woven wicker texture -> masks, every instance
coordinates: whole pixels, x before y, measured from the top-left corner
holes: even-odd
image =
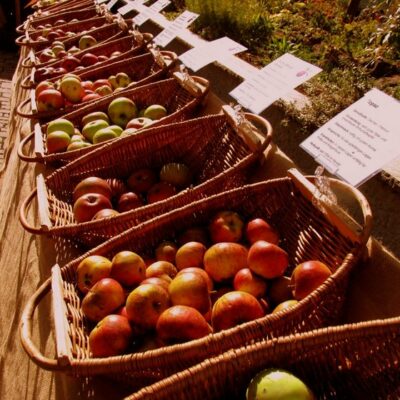
[[[71,238],[87,245],[92,246],[104,241],[141,222],[204,197],[245,183],[251,175],[251,169],[262,154],[264,149],[270,142],[272,133],[267,122],[259,117],[265,124],[264,128],[267,134],[262,146],[254,151],[249,149],[225,115],[220,114],[198,118],[184,122],[147,129],[143,133],[116,140],[88,154],[63,168],[57,170],[45,180],[47,195],[49,216],[53,225],[47,233],[56,236]],[[75,186],[84,178],[90,176],[99,176],[105,178],[117,178],[126,179],[133,171],[144,168],[160,169],[166,162],[184,162],[195,176],[195,183],[189,190],[185,190],[170,198],[151,204],[102,220],[76,223],[72,210],[72,194]],[[32,231],[25,221],[25,205],[21,209],[21,220],[25,228]],[[36,233],[46,233],[42,230],[32,230]]]
[[[400,376],[398,368],[400,361],[400,318],[385,319],[317,330],[298,335],[284,337],[230,351],[183,371],[143,389],[124,400],[162,400],[245,399],[246,389],[251,379],[260,371],[271,368],[278,368],[290,371],[307,383],[318,399],[355,400],[373,399],[377,400],[400,399]]]
[[[209,82],[202,78],[195,77],[196,81],[202,89],[202,92],[198,95],[191,94],[176,78],[170,78],[135,88],[129,88],[121,92],[114,93],[91,103],[85,106],[81,106],[75,111],[64,115],[63,117],[71,121],[76,126],[81,128],[81,121],[84,116],[94,111],[103,111],[107,113],[108,106],[114,98],[125,97],[132,99],[140,110],[152,104],[159,104],[164,106],[167,110],[167,116],[154,122],[153,126],[184,120],[192,116],[201,104],[208,92]],[[43,154],[32,156],[25,156],[23,152],[23,147],[27,141],[34,139],[34,132],[22,142],[18,153],[21,159],[32,162],[41,162],[58,165],[67,163],[104,145],[103,143],[93,145],[86,148],[60,153],[48,154],[46,148],[46,134],[47,124],[38,126],[41,133],[41,139],[35,137],[35,140],[42,140],[43,146]]]
[[[132,385],[143,386],[149,380],[155,381],[223,352],[262,340],[318,328],[335,323],[341,314],[349,276],[364,247],[370,233],[371,214],[366,201],[361,195],[357,198],[364,214],[364,224],[355,242],[340,233],[338,228],[327,219],[326,215],[307,198],[294,182],[293,178],[279,178],[242,187],[215,195],[149,221],[117,236],[69,263],[61,270],[62,276],[63,298],[67,306],[66,331],[57,337],[68,335],[68,340],[64,345],[70,350],[70,363],[59,364],[54,360],[45,359],[28,338],[34,309],[44,294],[50,290],[50,280],[44,283],[29,303],[24,313],[22,338],[25,349],[35,362],[47,369],[59,369],[79,375],[108,374],[113,375],[125,372]],[[88,350],[88,339],[89,327],[79,307],[80,299],[76,289],[75,270],[81,260],[92,253],[111,257],[121,250],[132,250],[144,256],[150,256],[162,240],[174,240],[184,229],[194,226],[206,226],[215,212],[226,209],[235,210],[245,217],[265,217],[279,231],[283,246],[289,254],[290,264],[287,273],[298,263],[310,259],[318,259],[326,263],[334,273],[316,290],[291,309],[275,314],[269,314],[262,318],[197,340],[151,351],[101,359],[91,359]]]

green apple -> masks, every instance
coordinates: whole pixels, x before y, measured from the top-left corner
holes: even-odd
[[[123,130],[120,126],[116,125],[111,125],[109,128],[113,130],[116,134],[118,136],[120,136],[123,131]]]
[[[135,104],[131,99],[124,97],[120,97],[115,99],[109,104],[108,109],[108,114],[110,118],[113,123],[122,127],[125,128],[128,122],[137,115],[137,108]]]
[[[93,138],[96,133],[101,129],[108,127],[110,125],[105,121],[101,119],[97,120],[88,122],[83,128],[82,131],[83,136],[88,140],[93,143]]]
[[[71,143],[80,141],[84,141],[85,139],[85,137],[79,134],[80,135],[74,134],[71,138]]]
[[[102,96],[105,96],[111,94],[113,91],[114,90],[107,85],[103,85],[95,89],[95,93],[97,93]]]
[[[94,134],[93,139],[93,143],[95,144],[107,141],[113,139],[117,138],[118,136],[114,131],[114,130],[109,127],[107,127],[99,130]]]
[[[167,114],[167,110],[162,105],[154,104],[146,108],[143,115],[145,118],[149,118],[153,120],[158,120],[166,116]]]
[[[109,118],[106,113],[100,111],[96,111],[85,115],[82,119],[82,126],[84,126],[89,122],[101,119],[109,123]]]
[[[116,77],[115,75],[111,75],[108,79],[108,80],[112,86],[113,89],[116,90],[114,89],[118,88],[118,86],[117,82]]]
[[[119,72],[116,76],[116,82],[119,88],[120,87],[126,87],[131,83],[131,79],[130,78],[127,74],[123,72]]]
[[[48,153],[56,153],[65,151],[69,145],[71,140],[69,134],[65,132],[61,131],[54,131],[47,135],[46,141],[46,145]]]
[[[92,145],[88,142],[80,140],[80,141],[71,142],[68,146],[66,150],[67,151],[71,151],[80,149],[85,148],[90,146]]]
[[[68,120],[63,118],[60,118],[49,122],[46,132],[48,134],[55,131],[61,131],[65,132],[70,136],[72,137],[75,133],[75,128],[71,121]]]
[[[81,82],[80,80],[75,78],[76,77],[70,77],[62,79],[61,83],[60,84],[60,90],[66,99],[73,103],[77,103],[81,101],[83,97],[84,93]]]
[[[65,50],[64,47],[63,47],[59,45],[53,45],[52,48],[52,50],[55,56],[59,56],[58,55],[60,52]]]
[[[93,36],[89,35],[84,35],[80,38],[79,43],[79,49],[82,50],[86,49],[93,46],[97,44],[97,41]]]

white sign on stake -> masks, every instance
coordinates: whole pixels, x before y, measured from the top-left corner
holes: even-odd
[[[400,102],[377,89],[372,89],[362,98],[337,115],[302,142],[300,146],[331,172],[354,186],[358,186],[374,175],[393,159],[400,155],[400,134],[398,120],[400,113]]]
[[[158,0],[153,4],[149,7],[142,10],[137,16],[133,18],[133,22],[137,25],[139,26],[141,25],[154,15],[157,14],[163,9],[168,6],[171,2],[170,0]]]
[[[247,48],[227,37],[224,37],[219,39],[209,42],[194,48],[180,55],[179,58],[185,65],[193,71],[197,71],[201,68],[210,63],[218,60],[221,55],[225,53],[236,54],[245,51]]]
[[[111,10],[111,8],[119,1],[117,0],[111,0],[107,5],[107,9],[110,10]]]
[[[170,23],[166,29],[165,29],[153,39],[154,43],[159,46],[164,47],[174,39],[178,34],[182,30],[188,27],[199,15],[195,13],[188,11],[184,11],[181,15],[177,17],[174,21]]]
[[[107,0],[97,0],[97,4],[102,4],[107,2]]]
[[[118,9],[118,13],[122,15],[123,16],[134,10],[138,10],[143,4],[143,3],[147,1],[141,0],[132,0],[134,1],[129,1],[126,5]]]
[[[286,53],[272,62],[231,91],[230,95],[236,99],[241,105],[258,114],[277,100],[293,89],[317,74],[321,71],[321,69],[290,54]]]

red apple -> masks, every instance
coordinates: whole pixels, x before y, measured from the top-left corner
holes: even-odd
[[[179,271],[176,276],[180,275],[184,273],[190,272],[191,273],[197,273],[201,275],[206,280],[209,292],[212,292],[213,290],[214,284],[212,279],[211,278],[204,269],[195,267],[187,267],[189,268],[185,268]]]
[[[106,79],[97,79],[97,80],[93,82],[93,90],[97,90],[96,89],[101,87],[105,85],[112,89],[112,87],[108,80]]]
[[[242,219],[238,213],[231,211],[221,211],[216,214],[212,219],[209,225],[209,230],[212,242],[214,243],[227,242],[239,242],[242,238],[244,223]]]
[[[113,216],[117,215],[120,213],[116,210],[112,209],[103,209],[99,211],[93,216],[92,220],[97,220],[102,219]],[[77,147],[80,148],[82,147]]]
[[[177,193],[177,191],[175,187],[165,182],[158,182],[151,187],[147,193],[147,200],[149,204],[150,204],[161,201],[173,196]]]
[[[168,277],[174,278],[176,275],[178,271],[175,266],[171,263],[166,261],[156,261],[147,267],[146,272],[146,278],[153,277],[159,277],[165,275],[170,276]]]
[[[301,300],[306,297],[312,292],[325,282],[330,276],[332,274],[330,269],[323,263],[315,260],[310,260],[312,261],[307,261],[300,264],[293,270],[291,278],[291,283],[293,290],[293,295],[296,300]]]
[[[111,270],[112,265],[111,261],[107,258],[99,255],[93,255],[84,258],[79,264],[76,271],[76,279],[78,288],[82,294],[86,294],[92,287],[96,283],[101,279],[109,277]]]
[[[73,213],[75,218],[78,223],[89,221],[93,218],[96,213],[102,209],[107,208],[112,208],[112,205],[109,199],[101,194],[95,193],[89,193],[83,195],[76,200],[73,207]]]
[[[54,53],[50,48],[46,48],[40,53],[39,57],[39,61],[42,63],[44,63],[55,59],[56,57]]]
[[[248,268],[243,268],[237,272],[234,278],[233,282],[233,286],[235,290],[239,291],[243,291],[251,294],[255,297],[258,298],[265,296],[267,289],[267,284],[265,280],[258,276]]]
[[[157,177],[155,173],[150,169],[145,168],[136,171],[131,174],[128,178],[127,183],[128,187],[134,192],[139,193],[147,192],[157,181]]]
[[[109,58],[105,55],[99,55],[98,57],[98,61],[101,62],[109,60],[107,59]]]
[[[224,243],[217,243],[212,246],[205,252],[204,259],[204,266],[206,271],[214,281],[219,282],[229,279],[232,279],[239,270],[247,266],[247,256],[248,252],[245,247],[237,243],[226,242]]]
[[[101,194],[110,200],[112,196],[111,188],[107,181],[101,178],[97,177],[87,177],[77,184],[74,189],[73,194],[73,200],[74,202],[80,197],[85,194],[94,193]]]
[[[65,56],[61,63],[61,67],[65,68],[66,70],[70,72],[76,69],[80,64],[80,60],[72,55],[68,55],[66,56]]]
[[[255,297],[248,293],[240,291],[233,291],[225,294],[217,300],[212,309],[212,317],[211,315],[212,326],[215,332],[234,327],[240,324],[260,318],[264,316],[264,312],[262,307],[259,302]]]
[[[168,289],[170,282],[163,278],[159,277],[152,277],[144,279],[140,284],[142,285],[145,284],[155,284],[159,285],[165,289],[168,293]]]
[[[90,66],[95,64],[99,61],[97,56],[95,54],[89,53],[87,53],[83,55],[80,60],[80,64],[85,67]]]
[[[50,42],[52,42],[59,38],[61,35],[59,34],[61,33],[56,31],[52,31],[48,33],[47,38]]]
[[[83,89],[93,91],[91,92],[95,92],[93,90],[93,82],[89,80],[85,80],[87,81],[82,81],[81,85]]]
[[[286,310],[295,306],[300,302],[298,300],[290,299],[292,300],[287,300],[283,302],[278,304],[273,310],[272,313],[274,313],[274,314],[280,311]]]
[[[263,240],[277,245],[279,242],[279,235],[264,219],[260,218],[256,218],[251,220],[247,223],[245,231],[246,233],[246,237],[249,243],[252,244],[259,240]]]
[[[249,249],[247,262],[248,266],[252,271],[266,279],[272,279],[283,275],[288,265],[288,254],[283,249],[278,246],[268,242],[260,240],[254,243]]]
[[[93,285],[89,292],[85,296],[81,304],[82,312],[89,320],[97,322],[103,318],[117,310],[125,302],[125,294],[123,288],[116,280],[109,278],[103,278]]]
[[[152,123],[152,120],[142,117],[138,117],[129,121],[126,126],[126,129],[131,128],[140,129]]]
[[[101,95],[97,93],[91,93],[83,96],[82,101],[83,102],[88,102],[93,100],[100,99],[101,97]]]
[[[145,272],[146,270],[146,266],[142,258],[137,254],[131,251],[120,251],[113,257],[112,262],[112,266],[111,270],[110,277],[116,280],[125,286],[132,286],[140,284],[140,282],[144,280],[146,276]]]
[[[192,267],[203,268],[203,261],[204,255],[207,249],[202,243],[198,242],[188,242],[181,246],[177,251],[175,257],[175,264],[179,271],[185,268]]]
[[[35,90],[35,94],[36,98],[37,98],[39,94],[43,91],[47,89],[54,89],[54,85],[52,82],[48,81],[42,81],[36,86]]]
[[[285,301],[292,299],[292,290],[290,281],[290,277],[285,276],[281,276],[269,282],[270,283],[268,293],[268,297],[273,304],[276,305]]]
[[[175,263],[175,258],[177,251],[178,247],[177,246],[174,242],[168,241],[162,241],[157,247],[155,251],[156,260],[159,261],[167,261],[173,264]]]
[[[162,313],[159,318],[156,327],[157,335],[164,343],[169,344],[179,343],[201,338],[213,332],[212,329],[200,312],[195,309],[194,308],[182,305],[177,305],[169,308]]]
[[[89,338],[89,347],[93,357],[108,357],[123,354],[129,347],[132,337],[132,329],[128,320],[127,317],[119,315],[112,314],[103,318],[90,333]]]
[[[133,192],[126,192],[120,196],[117,207],[119,212],[124,212],[136,209],[137,208],[143,206],[143,201],[140,196]]]
[[[64,106],[64,99],[62,95],[58,90],[54,89],[45,89],[37,96],[37,108],[39,112],[57,110],[61,110]]]

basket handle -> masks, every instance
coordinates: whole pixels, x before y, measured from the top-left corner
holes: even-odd
[[[32,89],[34,85],[33,83],[31,74],[28,74],[28,75],[24,77],[20,85],[22,89]]]
[[[163,50],[159,52],[161,53],[161,54],[164,59],[164,60],[167,65],[168,66],[175,63],[178,59],[178,57],[176,53],[171,51]]]
[[[241,114],[237,112],[229,105],[223,105],[222,109],[224,113],[228,118],[230,122],[249,148],[255,153],[263,153],[270,143],[273,135],[273,130],[272,126],[268,120],[258,115],[250,113],[243,113],[244,119],[243,119]],[[262,132],[254,125],[250,122],[256,122],[265,132]]]
[[[15,43],[19,46],[28,46],[28,42],[26,36],[26,34],[22,34],[21,36],[17,37],[17,40],[16,38]]]
[[[174,72],[173,75],[181,85],[184,88],[191,94],[195,97],[201,97],[209,91],[210,82],[206,79],[199,76],[193,76],[186,73],[178,72]]]
[[[37,186],[28,196],[21,205],[19,215],[20,221],[25,230],[31,233],[40,235],[48,232],[52,226],[48,211],[49,210],[49,206],[46,193],[46,189],[43,175],[39,174],[37,178]],[[27,211],[30,204],[36,195],[37,196],[38,206],[38,212],[39,216],[40,228],[37,228],[29,224],[27,218]]]
[[[24,33],[27,27],[27,21],[24,21],[23,23],[16,28],[16,32],[21,34]]]
[[[21,102],[17,107],[16,111],[18,115],[22,117],[31,119],[31,118],[35,117],[36,114],[34,113],[32,109],[31,108],[31,112],[26,111],[26,113],[24,110],[31,101],[31,97],[28,97],[28,98]]]
[[[303,176],[297,169],[293,168],[288,170],[288,174],[294,184],[307,199],[311,201],[315,198],[316,193],[319,193],[320,208],[329,221],[331,221],[337,228],[341,234],[347,237],[354,242],[359,242],[363,247],[367,242],[370,236],[372,228],[372,212],[369,203],[362,193],[358,189],[343,181],[333,178],[329,178],[330,181],[348,191],[350,191],[359,204],[363,217],[364,226],[362,227],[348,214],[341,208],[337,205],[327,200],[326,196],[320,193],[315,185],[310,181],[315,181],[315,176],[307,177]]]
[[[42,284],[28,301],[23,311],[20,326],[20,337],[22,345],[30,358],[40,367],[47,370],[56,371],[65,369],[65,366],[59,364],[58,360],[45,357],[33,342],[31,337],[32,327],[32,323],[35,310],[45,295],[49,293],[51,288],[51,279],[49,278]]]
[[[19,158],[24,161],[31,162],[40,162],[42,161],[42,157],[37,155],[35,156],[29,156],[24,154],[23,149],[24,147],[28,142],[33,140],[35,136],[35,131],[33,131],[27,136],[23,139],[21,141],[18,147],[17,152]]]

